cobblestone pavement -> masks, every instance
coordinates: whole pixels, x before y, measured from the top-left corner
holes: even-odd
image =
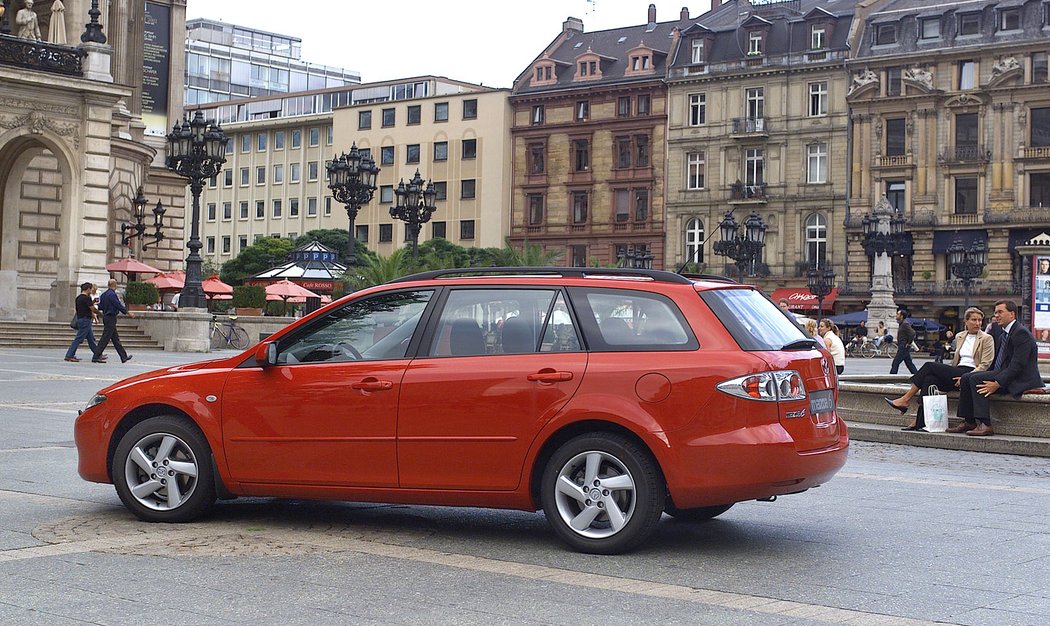
[[[949,468],[956,468],[962,471],[977,470],[998,475],[1050,478],[1050,459],[1034,457],[993,454],[974,452],[948,450],[900,445],[853,441],[851,445],[851,460],[886,463],[901,466],[944,469]]]

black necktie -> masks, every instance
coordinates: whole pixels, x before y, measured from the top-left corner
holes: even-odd
[[[1000,337],[1000,346],[994,362],[993,369],[996,370],[1000,369],[1004,360],[1005,353],[1008,337],[1008,333],[1004,330]]]

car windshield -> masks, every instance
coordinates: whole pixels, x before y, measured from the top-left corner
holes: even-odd
[[[758,291],[751,289],[715,289],[701,292],[702,298],[722,322],[743,350],[750,351],[782,350],[786,347],[797,348],[800,341],[809,339],[800,327],[786,316],[776,305]]]

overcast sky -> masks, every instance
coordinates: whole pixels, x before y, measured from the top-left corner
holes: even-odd
[[[646,23],[649,0],[343,0],[339,2],[328,0],[188,0],[187,18],[208,18],[301,38],[303,60],[359,71],[364,82],[432,74],[494,87],[510,87],[514,79],[559,32],[567,16],[582,18],[586,32]],[[678,0],[674,3],[657,0],[657,22],[675,21],[682,7],[688,6],[693,17],[709,7],[711,0]]]

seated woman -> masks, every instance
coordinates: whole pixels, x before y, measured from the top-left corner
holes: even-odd
[[[973,307],[965,311],[965,331],[955,336],[953,364],[927,362],[910,378],[911,386],[905,394],[895,399],[883,398],[887,403],[904,415],[907,411],[912,398],[919,394],[920,400],[915,421],[901,430],[919,430],[925,427],[921,397],[929,387],[933,386],[942,391],[958,389],[959,379],[966,372],[987,370],[992,363],[994,356],[994,340],[990,335],[981,330],[984,316],[980,309]]]

